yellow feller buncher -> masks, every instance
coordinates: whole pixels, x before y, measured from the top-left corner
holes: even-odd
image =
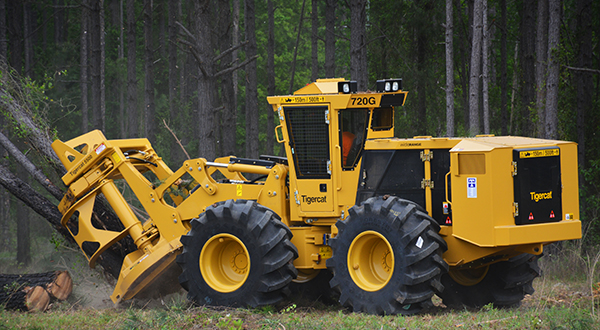
[[[188,160],[173,172],[156,153],[147,139],[107,140],[100,131],[93,131],[66,142],[56,140],[52,146],[68,172],[62,179],[69,189],[58,207],[64,216],[61,223],[68,228],[93,267],[100,253],[129,235],[138,248],[126,256],[111,299],[115,302],[131,298],[179,273],[179,282],[188,292],[189,299],[200,305],[257,306],[279,302],[292,281],[309,285],[323,272],[331,272],[329,285],[338,292],[340,302],[356,311],[377,314],[413,314],[430,305],[435,293],[448,305],[480,306],[492,303],[498,306],[517,306],[526,294],[533,293],[532,281],[540,274],[537,261],[547,243],[581,238],[581,224],[579,220],[577,147],[576,143],[520,137],[436,138],[424,135],[405,140],[393,137],[395,107],[402,106],[407,95],[398,79],[378,80],[376,92],[357,92],[355,82],[342,79],[319,79],[290,95],[267,97],[279,121],[274,134],[288,157],[262,156],[259,160],[228,156],[211,161],[201,158]],[[120,232],[103,229],[92,218],[95,197],[102,193],[125,228]],[[114,182],[123,180],[137,198],[135,207],[146,213],[134,212]]]

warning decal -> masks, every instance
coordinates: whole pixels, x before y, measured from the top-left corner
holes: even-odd
[[[546,157],[555,156],[559,156],[560,152],[560,149],[556,148],[551,149],[531,150],[524,151],[520,151],[519,156],[521,159],[526,158]]]
[[[325,102],[325,97],[323,96],[308,96],[304,97],[298,96],[294,96],[290,97],[284,97],[280,98],[280,102],[283,103],[318,103]]]
[[[477,198],[477,178],[474,178],[470,177],[472,178],[467,178],[467,198]]]
[[[236,196],[241,197],[242,195],[243,189],[243,185],[239,184],[236,187]]]

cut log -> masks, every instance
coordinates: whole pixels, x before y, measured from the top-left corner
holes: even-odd
[[[72,293],[72,279],[67,271],[56,271],[54,272],[32,274],[0,274],[0,305],[7,309],[45,311],[48,307],[51,299],[65,300]]]
[[[57,272],[55,280],[47,286],[47,290],[52,297],[62,301],[68,298],[72,291],[73,283],[72,285],[72,280],[68,271]]]
[[[26,299],[25,303],[28,310],[31,311],[45,311],[50,303],[50,296],[47,291],[43,287],[39,286],[32,287],[34,288],[28,287],[26,289]]]

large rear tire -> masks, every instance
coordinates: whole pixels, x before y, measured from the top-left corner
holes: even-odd
[[[372,314],[413,314],[430,305],[432,296],[444,290],[440,280],[441,275],[449,268],[441,256],[448,246],[438,234],[439,226],[415,203],[395,197],[374,197],[367,200],[360,205],[352,207],[346,220],[337,222],[338,235],[330,241],[334,255],[326,262],[334,275],[329,284],[340,293],[340,303],[356,312],[364,312]]]
[[[210,206],[198,218],[191,221],[192,228],[188,234],[181,237],[183,252],[177,258],[177,263],[182,267],[182,273],[179,278],[180,283],[188,292],[188,298],[198,305],[245,306],[253,307],[277,303],[284,297],[283,293],[287,286],[298,273],[291,262],[299,255],[290,241],[292,233],[280,220],[277,214],[253,201],[239,200],[228,200]]]
[[[441,295],[444,304],[450,307],[460,307],[464,306],[476,308],[484,306],[491,303],[498,307],[518,307],[526,294],[533,294],[535,290],[532,285],[533,280],[541,274],[538,262],[539,256],[524,253],[505,261],[474,269],[452,269],[441,278],[446,290]]]

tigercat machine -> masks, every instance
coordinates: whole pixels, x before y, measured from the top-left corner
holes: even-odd
[[[93,131],[66,142],[56,140],[52,146],[68,172],[62,179],[69,189],[59,206],[63,220],[93,267],[99,255],[113,244],[129,236],[138,248],[126,256],[112,297],[114,303],[137,295],[180,267],[179,280],[191,300],[200,305],[255,306],[279,302],[291,281],[309,286],[329,273],[329,286],[339,293],[339,302],[355,311],[377,314],[412,314],[429,305],[435,293],[448,305],[480,306],[491,303],[500,306],[518,305],[525,295],[533,293],[532,282],[540,274],[537,261],[547,243],[581,238],[578,197],[577,146],[572,142],[516,137],[433,138],[425,135],[409,139],[394,138],[394,107],[403,106],[406,96],[399,79],[378,80],[376,92],[357,92],[355,82],[338,79],[319,79],[290,95],[267,97],[280,122],[275,131],[277,141],[284,147],[287,157],[262,156],[259,160],[225,156],[211,161],[201,158],[186,160],[178,170],[170,170],[146,139],[107,140],[100,131]],[[92,216],[95,198],[102,193],[123,224],[123,231],[108,231],[95,223]],[[120,193],[125,185],[136,197],[135,210]]]

